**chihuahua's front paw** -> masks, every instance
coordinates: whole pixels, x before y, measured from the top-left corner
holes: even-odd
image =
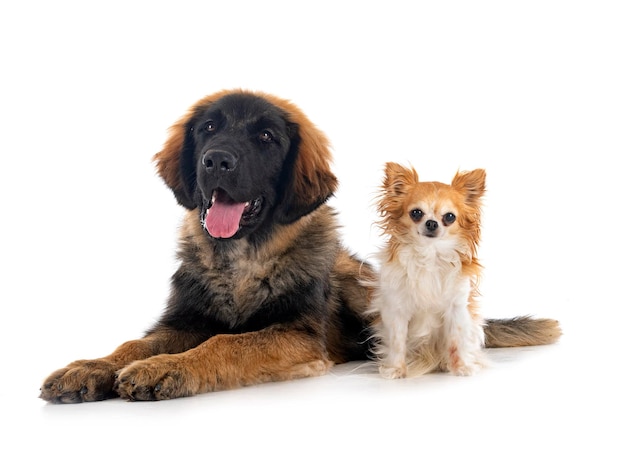
[[[480,365],[473,363],[465,364],[467,363],[462,363],[450,368],[450,372],[455,375],[460,376],[470,376],[475,374],[480,369]]]
[[[388,379],[392,379],[405,378],[407,374],[407,370],[406,365],[398,366],[388,366],[384,365],[379,368],[379,372],[384,378]]]
[[[481,368],[485,366],[485,361],[481,354],[471,354],[462,358],[460,357],[450,358],[447,365],[444,369],[455,375],[462,376],[471,376],[478,372]]]

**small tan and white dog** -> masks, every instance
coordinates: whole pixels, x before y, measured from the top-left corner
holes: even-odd
[[[378,222],[387,241],[379,254],[380,275],[370,310],[380,315],[375,325],[377,341],[375,348],[380,363],[379,370],[385,378],[399,378],[424,374],[435,371],[444,371],[459,375],[471,375],[487,362],[483,350],[485,341],[484,322],[478,310],[477,297],[477,284],[482,269],[476,255],[481,231],[481,199],[485,191],[486,172],[482,169],[456,173],[450,185],[437,182],[420,182],[416,170],[390,162],[385,165],[385,176],[376,207],[382,220]]]

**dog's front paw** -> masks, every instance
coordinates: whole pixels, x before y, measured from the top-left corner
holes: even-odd
[[[384,378],[388,379],[392,379],[405,378],[407,374],[407,369],[405,365],[399,366],[398,367],[394,366],[388,366],[384,365],[379,367],[379,372]]]
[[[102,400],[118,396],[113,389],[115,378],[115,369],[113,365],[103,360],[80,360],[72,363],[67,366],[52,373],[43,383],[40,393],[40,398],[53,403],[78,403]]]
[[[158,355],[132,364],[122,369],[118,374],[115,389],[121,398],[132,401],[149,401],[173,399],[197,394],[196,382],[176,355]]]

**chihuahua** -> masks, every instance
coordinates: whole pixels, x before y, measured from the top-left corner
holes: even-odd
[[[374,329],[377,340],[375,351],[380,362],[379,371],[386,378],[401,378],[436,371],[449,372],[456,375],[472,375],[487,362],[483,349],[485,341],[484,322],[479,312],[477,284],[481,273],[481,266],[477,258],[481,229],[481,199],[485,191],[486,172],[482,169],[457,173],[449,184],[419,181],[416,170],[391,162],[386,164],[384,180],[376,203],[385,242],[379,253],[380,274],[370,310],[380,315]]]

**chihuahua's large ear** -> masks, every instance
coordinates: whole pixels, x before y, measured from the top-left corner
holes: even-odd
[[[464,194],[466,198],[466,204],[474,207],[479,205],[481,197],[484,195],[486,188],[486,171],[483,169],[477,169],[467,172],[458,172],[453,179],[451,185],[453,188],[458,190]]]
[[[394,162],[386,162],[383,180],[377,200],[377,210],[382,218],[382,227],[391,230],[388,224],[393,219],[400,218],[404,212],[405,197],[410,187],[419,181],[417,173],[413,167],[408,168]]]
[[[401,196],[407,193],[407,187],[419,182],[418,175],[414,168],[409,168],[393,162],[387,162],[385,165],[385,173],[383,181],[383,188],[384,192],[391,196]]]
[[[156,164],[157,172],[174,194],[179,204],[188,209],[195,208],[194,196],[196,185],[196,178],[195,165],[193,157],[195,147],[193,137],[192,127],[194,118],[201,110],[209,106],[217,100],[232,91],[224,90],[208,96],[198,101],[174,124],[169,128],[169,135],[161,151],[154,155],[153,160]]]
[[[293,222],[312,211],[327,201],[336,191],[338,184],[338,180],[331,170],[332,156],[328,139],[304,114],[300,109],[290,102],[267,94],[261,95],[285,113],[286,120],[291,129],[291,146],[288,159],[291,163],[286,164],[284,175],[284,184],[281,201],[278,206],[276,215],[279,222],[285,225]]]

